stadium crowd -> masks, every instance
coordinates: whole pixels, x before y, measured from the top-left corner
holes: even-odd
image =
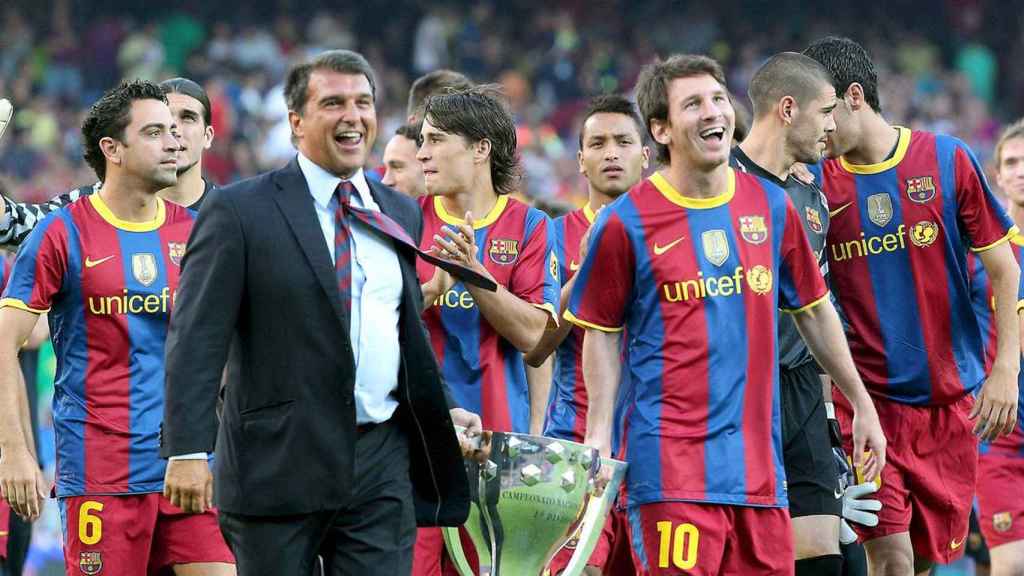
[[[968,142],[986,163],[1002,122],[1024,113],[1024,71],[1011,63],[1024,51],[1024,34],[1015,18],[997,18],[998,2],[947,0],[924,20],[909,2],[854,8],[832,6],[827,13],[805,14],[792,2],[765,4],[732,0],[716,3],[714,12],[696,2],[680,2],[666,15],[653,3],[603,2],[596,6],[579,2],[546,3],[542,11],[530,0],[496,3],[446,2],[359,3],[339,9],[317,2],[255,6],[243,16],[205,2],[180,2],[164,10],[111,1],[90,7],[68,0],[53,0],[52,10],[31,10],[28,2],[15,2],[0,15],[0,92],[21,103],[14,131],[0,148],[0,176],[16,198],[39,202],[92,178],[80,155],[79,128],[85,108],[120,77],[157,80],[181,75],[201,81],[210,95],[216,139],[204,167],[210,180],[222,184],[281,165],[293,155],[282,93],[283,75],[290,63],[329,47],[361,50],[377,69],[381,84],[377,102],[382,134],[390,134],[404,121],[405,95],[412,78],[436,68],[455,68],[477,81],[499,81],[510,96],[526,171],[522,192],[529,196],[580,203],[586,198],[576,170],[576,121],[591,94],[630,90],[642,65],[658,54],[676,52],[709,53],[724,64],[732,92],[744,96],[750,75],[768,56],[828,33],[855,33],[876,58],[886,115],[899,124],[953,134]],[[387,140],[380,138],[375,149],[378,161]]]

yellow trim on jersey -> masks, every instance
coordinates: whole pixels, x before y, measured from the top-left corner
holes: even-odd
[[[596,217],[596,213],[592,209],[589,202],[583,206],[583,212],[585,217],[590,224],[593,224]]]
[[[499,195],[495,204],[490,211],[484,218],[475,220],[473,224],[473,229],[478,230],[493,224],[501,215],[509,202],[509,195]],[[461,225],[465,224],[465,219],[456,217],[448,213],[444,207],[442,200],[442,196],[434,195],[434,202],[435,211],[440,219],[448,224],[455,225]]]
[[[722,194],[708,198],[695,198],[682,195],[660,172],[656,172],[648,178],[666,199],[684,208],[697,209],[709,209],[727,204],[733,197],[735,193],[735,174],[732,168],[728,168],[727,190]]]
[[[570,310],[566,310],[563,314],[563,318],[578,326],[589,329],[595,329],[604,332],[611,333],[622,332],[623,327],[612,328],[603,326],[585,321],[574,316]]]
[[[824,295],[817,299],[801,307],[796,309],[792,309],[780,308],[782,312],[790,314],[797,314],[805,312],[815,307],[824,301],[829,298],[829,293],[827,290]]]
[[[89,195],[89,199],[92,205],[103,219],[113,226],[126,231],[135,232],[150,232],[158,229],[164,224],[166,217],[166,208],[163,200],[159,197],[155,198],[157,202],[157,213],[155,219],[145,222],[134,222],[123,220],[114,215],[110,208],[103,200],[99,192]]]
[[[541,310],[545,311],[549,313],[556,326],[559,324],[558,314],[554,306],[550,303],[544,303],[540,304],[532,303],[531,305]]]
[[[1023,235],[1018,232],[1018,233],[1011,238],[1010,241],[1015,244],[1019,246],[1024,246],[1024,235]]]
[[[9,298],[0,299],[0,308],[9,307],[39,315],[47,313],[50,308],[39,310],[41,309],[35,309],[30,307],[21,300],[16,298]]]
[[[840,164],[844,170],[854,174],[867,175],[880,173],[890,169],[898,165],[904,157],[909,147],[911,136],[911,130],[901,126],[896,126],[899,133],[896,150],[892,157],[879,163],[863,165],[849,163],[844,157],[840,157]]]
[[[1006,242],[1011,241],[1019,233],[1019,229],[1015,224],[1005,235],[996,241],[988,245],[980,247],[971,247],[970,251],[977,253],[986,251]]]

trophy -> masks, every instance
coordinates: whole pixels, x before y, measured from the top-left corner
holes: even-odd
[[[473,573],[466,558],[458,528],[443,528],[443,536],[451,556],[461,576],[542,576],[546,566],[562,546],[575,537],[580,542],[575,554],[586,552],[575,573],[567,570],[562,574],[580,574],[598,538],[618,485],[609,485],[603,498],[592,498],[593,486],[601,461],[595,449],[573,442],[524,434],[495,432],[491,438],[491,453],[487,462],[465,461],[470,482],[471,508],[467,522],[463,527],[476,550],[479,561],[479,575]],[[620,483],[623,474],[620,470],[616,475]]]

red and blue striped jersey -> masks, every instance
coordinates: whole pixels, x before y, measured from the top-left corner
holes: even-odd
[[[587,405],[587,395],[582,368],[582,356],[583,330],[575,325],[555,352],[554,378],[544,426],[545,436],[583,443],[585,436]],[[560,278],[563,287],[570,281],[580,266],[579,252],[580,242],[593,222],[595,215],[588,205],[553,220],[556,256],[560,269]]]
[[[980,327],[985,350],[985,373],[989,372],[994,361],[997,349],[997,334],[994,316],[994,299],[991,283],[980,258],[973,254],[969,254],[967,262],[971,283],[972,302]],[[980,453],[1004,456],[1024,457],[1024,413],[1019,407],[1017,426],[1010,435],[1001,437],[992,442],[981,442]],[[1017,234],[1011,240],[1014,255],[1019,265],[1024,261],[1024,236]],[[1021,372],[1018,379],[1019,406],[1024,406],[1024,372]],[[1024,276],[1022,276],[1018,297],[1022,302],[1017,303],[1019,309],[1024,301]]]
[[[901,128],[893,157],[877,165],[851,165],[841,158],[825,161],[821,183],[830,207],[831,221],[827,239],[831,286],[847,324],[847,335],[857,369],[871,394],[911,405],[946,405],[977,389],[985,376],[982,344],[977,319],[972,309],[966,261],[967,251],[983,251],[1008,240],[1015,227],[994,197],[973,154],[961,141],[948,136]]]
[[[485,429],[497,431],[529,432],[530,406],[525,364],[522,353],[496,331],[481,314],[470,293],[461,282],[457,282],[423,313],[424,320],[445,381],[456,404],[480,415]],[[559,305],[558,268],[550,219],[543,213],[503,194],[488,215],[474,223],[477,257],[498,283],[515,296],[554,315]],[[462,224],[463,220],[446,212],[440,196],[420,197],[424,218],[421,247],[426,250],[434,244],[433,235],[441,235],[443,226]],[[435,266],[419,259],[416,270],[422,283],[433,277]]]
[[[158,217],[149,223],[122,222],[107,208],[99,194],[92,194],[50,214],[33,230],[18,254],[1,304],[40,313],[47,312],[57,363],[53,402],[57,460],[56,487],[58,496],[160,492],[163,487],[165,464],[157,452],[163,411],[165,339],[178,282],[179,268],[194,219],[194,212],[158,199]]]
[[[606,331],[626,330],[629,336],[622,383],[630,388],[618,455],[630,463],[624,488],[630,505],[673,500],[775,507],[788,506],[782,457],[777,338],[778,307],[799,312],[824,300],[828,294],[816,259],[807,241],[800,218],[784,190],[767,180],[729,168],[729,188],[721,195],[706,199],[685,198],[658,172],[601,211],[591,233],[589,248],[570,297],[566,317],[581,326]]]

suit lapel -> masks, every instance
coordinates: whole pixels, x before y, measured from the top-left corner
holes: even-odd
[[[343,309],[338,292],[337,278],[316,212],[312,196],[296,159],[293,159],[289,164],[274,175],[275,184],[279,187],[280,193],[274,195],[274,199],[289,225],[317,278],[343,326],[348,326],[347,312]]]

